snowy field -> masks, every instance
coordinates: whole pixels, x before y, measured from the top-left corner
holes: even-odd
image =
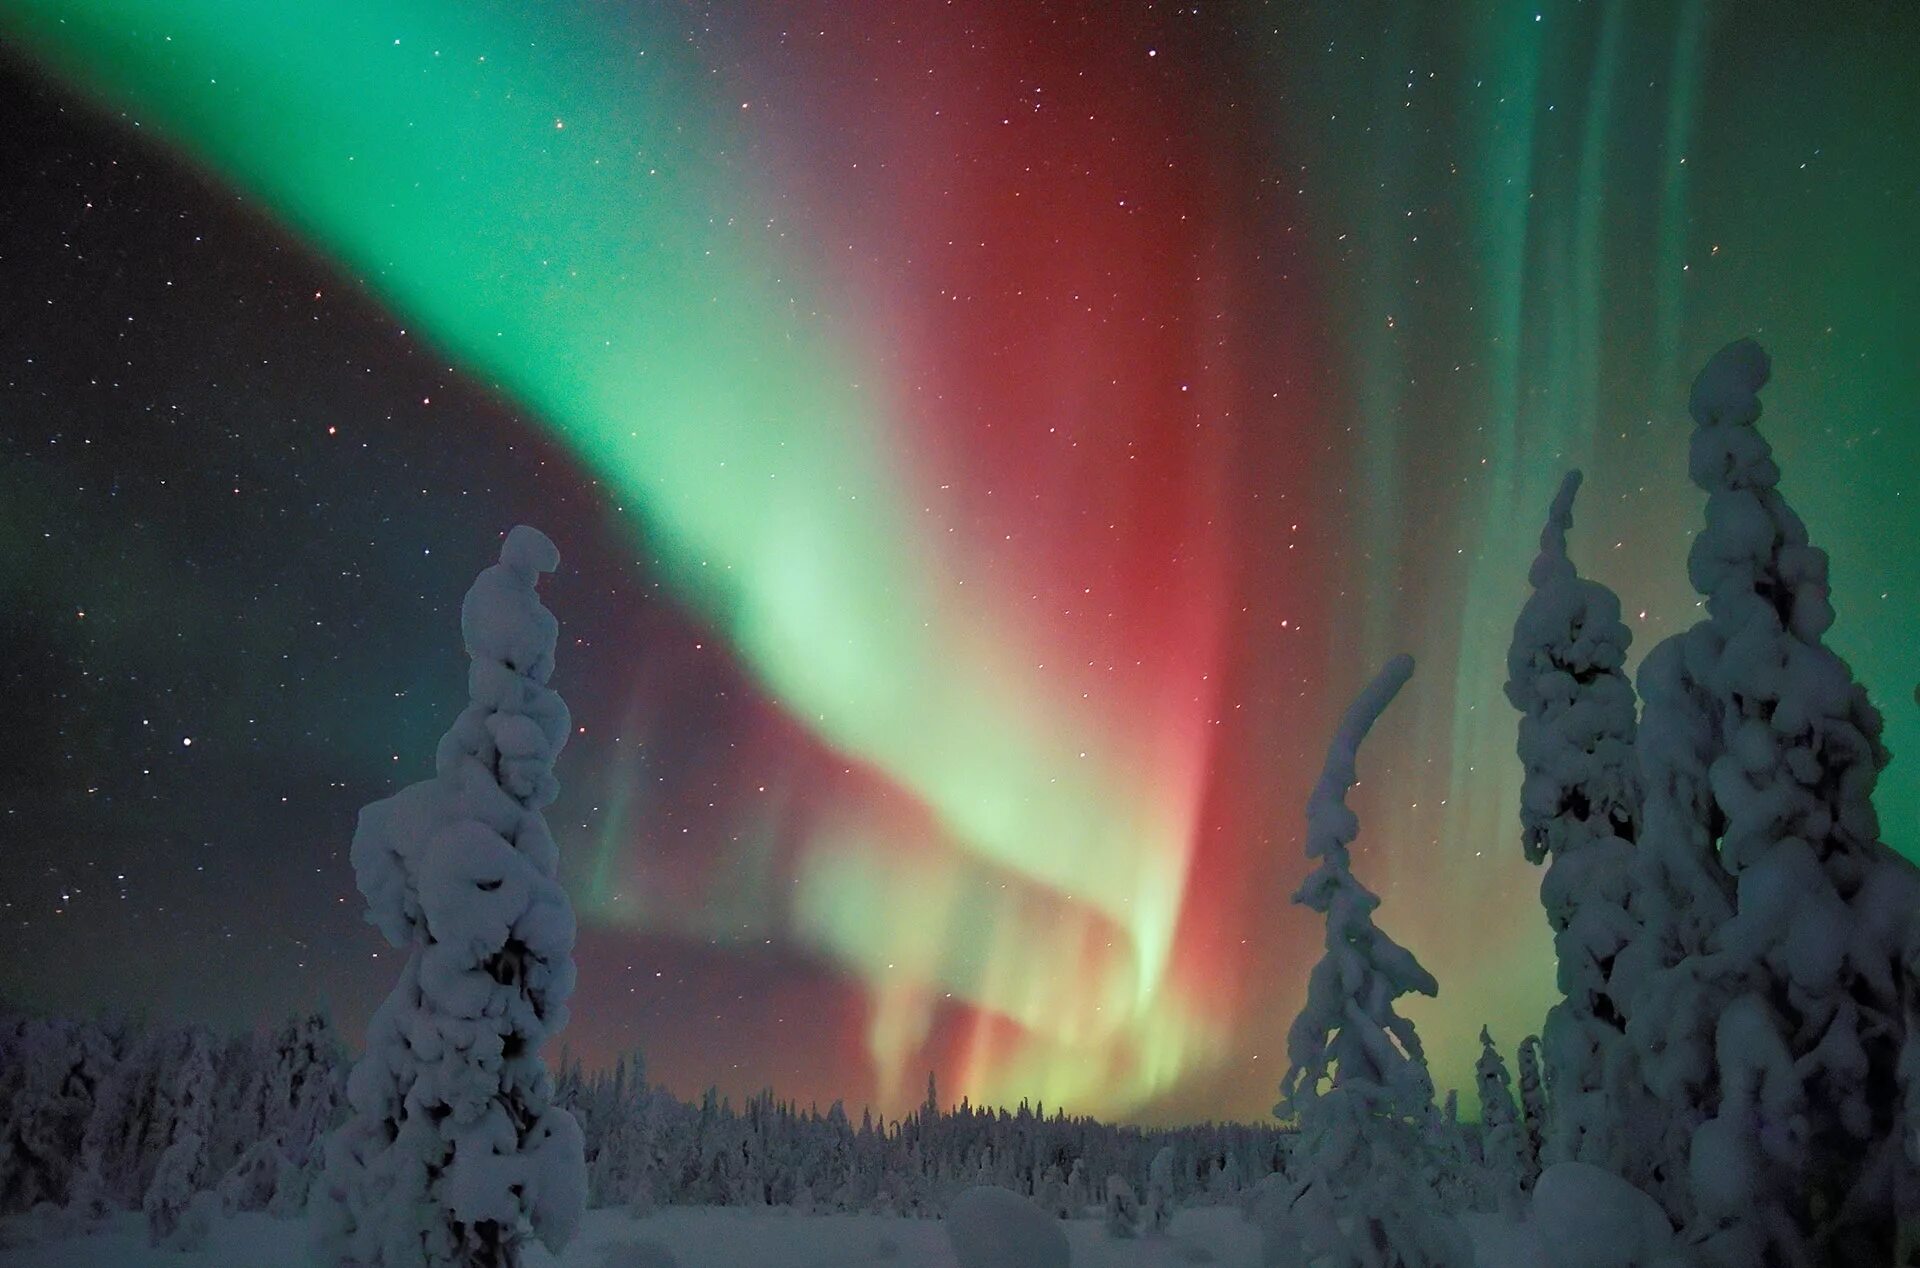
[[[534,1246],[526,1262],[533,1268],[958,1268],[943,1222],[876,1215],[795,1216],[781,1209],[671,1208],[637,1219],[614,1209],[587,1212],[578,1238],[557,1260]],[[317,1268],[307,1249],[304,1222],[246,1213],[217,1222],[205,1247],[193,1254],[149,1248],[143,1219],[134,1212],[113,1217],[95,1233],[0,1250],[0,1266],[16,1268]],[[1167,1235],[1113,1240],[1098,1220],[1066,1222],[1073,1268],[1170,1268],[1175,1265],[1213,1264],[1225,1268],[1260,1268],[1259,1233],[1232,1208],[1201,1208],[1177,1213]],[[1480,1268],[1528,1268],[1547,1263],[1526,1230],[1503,1227],[1495,1217],[1465,1216],[1476,1239]]]

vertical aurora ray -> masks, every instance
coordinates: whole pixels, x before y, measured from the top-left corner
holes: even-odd
[[[1706,27],[1705,0],[1684,0],[1679,9],[1667,78],[1667,113],[1660,151],[1659,224],[1656,258],[1656,296],[1654,316],[1655,385],[1676,383],[1682,373],[1680,363],[1683,316],[1682,267],[1686,249],[1686,152],[1692,138],[1701,53]]]
[[[1864,449],[1920,463],[1910,371],[1920,297],[1913,279],[1869,289],[1841,242],[1889,244],[1894,224],[1920,229],[1912,189],[1880,183],[1915,147],[1910,127],[1882,154],[1865,86],[1889,82],[1896,39],[1863,20],[1814,38],[1820,68],[1762,75],[1810,26],[1716,25],[1700,3],[1657,14],[1626,7],[1494,3],[1461,15],[1299,16],[1263,64],[1277,146],[1302,159],[1297,176],[1340,287],[1342,397],[1329,403],[1334,430],[1354,437],[1336,630],[1387,629],[1424,664],[1453,670],[1416,679],[1408,715],[1382,735],[1362,795],[1363,843],[1387,834],[1393,845],[1356,865],[1385,887],[1382,915],[1440,977],[1441,999],[1413,1006],[1443,1085],[1468,1086],[1475,1018],[1526,1028],[1553,987],[1530,871],[1514,864],[1512,720],[1500,697],[1505,645],[1522,592],[1532,533],[1563,470],[1584,465],[1591,495],[1579,518],[1575,551],[1622,595],[1639,653],[1694,618],[1684,559],[1700,506],[1684,472],[1684,390],[1693,362],[1741,330],[1788,347],[1809,379],[1769,394],[1767,428],[1816,540],[1833,552],[1839,643],[1874,689],[1897,758],[1879,793],[1885,838],[1912,854],[1920,842],[1910,751],[1920,737],[1888,605],[1913,590],[1913,551],[1877,552],[1920,523],[1895,477],[1862,463]],[[1881,193],[1847,203],[1825,196],[1805,162],[1822,143],[1844,151],[1826,162]],[[1855,364],[1832,371],[1835,331],[1816,334],[1814,312],[1844,314]],[[1846,505],[1844,469],[1871,494],[1871,516]],[[1390,481],[1372,454],[1402,455]],[[1349,683],[1365,663],[1346,657]]]
[[[665,6],[410,4],[0,0],[8,38],[265,206],[565,445],[639,579],[669,591],[688,624],[630,630],[632,662],[590,690],[596,728],[568,749],[599,816],[568,845],[591,936],[689,949],[716,977],[800,961],[858,1000],[800,1088],[759,1060],[784,1092],[911,1104],[929,1063],[950,1093],[1151,1117],[1264,1114],[1315,933],[1285,901],[1299,872],[1299,809],[1330,722],[1367,666],[1405,649],[1427,666],[1367,758],[1356,866],[1384,899],[1381,919],[1438,974],[1442,998],[1415,1011],[1446,1085],[1466,1086],[1481,1022],[1508,1036],[1536,1024],[1552,984],[1536,880],[1514,848],[1513,718],[1499,695],[1503,653],[1544,502],[1568,464],[1588,468],[1575,551],[1622,595],[1640,652],[1693,617],[1683,560],[1699,502],[1684,480],[1683,378],[1697,355],[1754,330],[1777,356],[1767,418],[1795,500],[1835,559],[1837,638],[1890,716],[1885,835],[1910,851],[1920,836],[1910,614],[1920,608],[1920,555],[1920,505],[1901,484],[1920,462],[1914,278],[1883,261],[1920,232],[1910,177],[1920,154],[1868,88],[1897,81],[1899,41],[1860,27],[1713,23],[1707,7],[1485,3],[1469,12],[1222,5],[1201,15],[1010,5],[892,7],[884,14],[803,2],[708,17]],[[580,1036],[621,998],[583,977]],[[1871,198],[1824,192],[1829,168]]]

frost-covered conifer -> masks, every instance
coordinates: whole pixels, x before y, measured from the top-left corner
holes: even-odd
[[[344,1055],[341,1042],[327,1013],[316,1011],[286,1022],[275,1035],[271,1064],[265,1076],[265,1130],[295,1166],[305,1167],[310,1154],[321,1146],[327,1132],[335,1126],[344,1095]]]
[[[195,1133],[185,1132],[177,1136],[162,1156],[154,1178],[143,1199],[142,1207],[147,1220],[150,1244],[157,1247],[169,1243],[175,1236],[195,1191],[195,1178],[202,1164],[205,1141]]]
[[[185,1055],[174,1083],[172,1137],[177,1142],[182,1136],[191,1135],[205,1143],[211,1135],[217,1092],[215,1041],[209,1032],[197,1027],[189,1031]],[[196,1181],[201,1178],[197,1172],[192,1178]]]
[[[1149,1166],[1147,1189],[1142,1214],[1142,1231],[1151,1233],[1164,1232],[1171,1221],[1175,1204],[1174,1183],[1174,1148],[1170,1145],[1161,1148],[1154,1156]]]
[[[196,1029],[188,1034],[186,1054],[176,1078],[173,1100],[173,1122],[170,1142],[143,1197],[142,1208],[147,1218],[150,1244],[186,1247],[197,1241],[197,1236],[180,1237],[182,1220],[195,1193],[205,1186],[207,1166],[206,1154],[216,1090],[216,1074],[212,1039],[204,1032]]]
[[[1554,937],[1559,987],[1565,997],[1550,1009],[1543,1033],[1546,1074],[1553,1092],[1554,1114],[1545,1154],[1551,1160],[1576,1159],[1622,1170],[1627,1136],[1640,1135],[1635,1117],[1645,1104],[1625,1033],[1624,981],[1615,982],[1622,956],[1639,931],[1631,909],[1635,841],[1639,834],[1640,790],[1635,754],[1636,700],[1624,666],[1631,639],[1613,590],[1579,575],[1566,551],[1581,473],[1566,475],[1550,510],[1530,572],[1532,593],[1516,621],[1507,659],[1506,698],[1520,713],[1518,749],[1524,772],[1521,812],[1523,852],[1530,862],[1549,862],[1540,893]]]
[[[1523,1039],[1518,1050],[1518,1068],[1519,1099],[1524,1133],[1524,1144],[1522,1188],[1530,1191],[1542,1169],[1542,1154],[1549,1118],[1540,1057],[1541,1043],[1539,1037],[1530,1035]]]
[[[1105,1191],[1105,1224],[1109,1236],[1122,1239],[1135,1237],[1139,1220],[1139,1203],[1132,1186],[1119,1174],[1111,1174],[1107,1179]]]
[[[1245,1170],[1237,1153],[1228,1152],[1219,1174],[1222,1188],[1225,1196],[1231,1197],[1238,1194],[1245,1187]]]
[[[283,1185],[298,1185],[297,1171],[285,1157],[279,1146],[270,1140],[262,1139],[254,1142],[220,1178],[215,1188],[223,1213],[262,1211],[271,1207]]]
[[[1524,1136],[1506,1065],[1494,1044],[1489,1031],[1484,1025],[1480,1033],[1482,1050],[1475,1067],[1482,1113],[1482,1153],[1488,1191],[1503,1214],[1517,1217],[1525,1178]]]
[[[1476,1200],[1482,1185],[1479,1165],[1473,1157],[1465,1131],[1459,1120],[1457,1089],[1448,1089],[1439,1112],[1428,1116],[1421,1125],[1425,1180],[1446,1208],[1467,1209]]]
[[[1663,898],[1674,905],[1666,956],[1631,1000],[1629,1027],[1647,1078],[1684,1134],[1668,1138],[1668,1169],[1686,1168],[1688,1235],[1709,1263],[1890,1262],[1894,1238],[1894,1198],[1903,1157],[1893,1088],[1903,1034],[1901,946],[1920,907],[1914,869],[1880,842],[1871,793],[1886,760],[1879,715],[1823,636],[1832,622],[1825,557],[1778,489],[1780,472],[1755,425],[1770,363],[1758,344],[1743,339],[1715,355],[1692,385],[1690,475],[1707,494],[1706,524],[1689,553],[1689,579],[1706,600],[1707,618],[1657,647],[1643,668],[1640,749],[1647,794],[1641,843],[1665,868]]]
[[[68,1202],[77,1177],[76,1164],[97,1088],[107,1079],[113,1057],[106,1036],[94,1025],[58,1019],[24,1020],[14,1037],[7,1076],[14,1092],[0,1108],[0,1211],[22,1211],[42,1202]]]
[[[1072,1218],[1075,1213],[1070,1206],[1067,1183],[1058,1164],[1049,1163],[1042,1172],[1035,1189],[1035,1202],[1043,1211],[1055,1218]]]
[[[161,1082],[173,1069],[168,1053],[175,1035],[156,1029],[130,1038],[120,1060],[113,1064],[96,1089],[81,1144],[76,1202],[89,1217],[140,1204],[161,1155],[170,1145],[171,1111]]]
[[[1074,1217],[1082,1214],[1093,1201],[1092,1184],[1084,1158],[1075,1157],[1069,1169],[1067,1185],[1067,1200]]]
[[[569,731],[568,709],[549,686],[558,626],[536,593],[537,577],[558,567],[558,552],[543,534],[522,525],[508,534],[498,564],[480,573],[461,606],[462,635],[470,657],[469,704],[438,745],[435,776],[363,809],[351,852],[370,921],[408,956],[399,984],[370,1022],[367,1051],[348,1079],[351,1118],[330,1140],[316,1224],[325,1253],[351,1268],[509,1268],[519,1262],[529,1233],[556,1251],[571,1237],[583,1206],[585,1181],[581,1131],[573,1116],[551,1104],[551,1081],[539,1049],[563,1025],[574,980],[572,909],[556,877],[557,851],[541,811],[558,793],[552,767]]]
[[[248,1031],[231,1037],[222,1045],[217,1065],[216,1092],[206,1156],[208,1177],[224,1177],[264,1134],[266,1049],[260,1037]]]
[[[1306,853],[1320,862],[1295,893],[1294,901],[1325,915],[1324,954],[1310,975],[1306,1001],[1288,1032],[1289,1065],[1275,1114],[1299,1120],[1300,1140],[1290,1165],[1297,1181],[1290,1201],[1303,1220],[1302,1243],[1307,1253],[1340,1265],[1380,1262],[1371,1247],[1391,1247],[1392,1265],[1453,1265],[1472,1257],[1457,1223],[1440,1208],[1420,1164],[1420,1151],[1434,1111],[1432,1082],[1415,1027],[1394,1008],[1397,998],[1412,992],[1436,996],[1438,984],[1411,954],[1373,924],[1379,899],[1353,876],[1348,846],[1358,834],[1358,819],[1344,799],[1355,782],[1358,746],[1385,708],[1413,673],[1413,659],[1401,655],[1388,663],[1347,709],[1329,748],[1324,768],[1308,802]]]

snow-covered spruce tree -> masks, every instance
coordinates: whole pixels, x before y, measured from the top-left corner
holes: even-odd
[[[1079,1217],[1094,1201],[1092,1184],[1084,1157],[1076,1156],[1070,1165],[1067,1186],[1067,1199],[1073,1217]]]
[[[216,1067],[216,1093],[206,1154],[207,1176],[220,1177],[219,1186],[227,1189],[226,1175],[266,1137],[264,1100],[267,1051],[266,1040],[250,1031],[226,1037]]]
[[[1379,899],[1354,877],[1348,847],[1358,834],[1358,818],[1346,804],[1362,739],[1413,672],[1412,658],[1402,655],[1389,662],[1351,704],[1340,722],[1307,808],[1306,853],[1319,863],[1292,898],[1326,917],[1323,956],[1311,972],[1305,1004],[1288,1031],[1289,1065],[1274,1114],[1298,1119],[1300,1137],[1289,1166],[1295,1184],[1289,1198],[1307,1260],[1338,1265],[1422,1266],[1470,1264],[1473,1255],[1457,1222],[1441,1207],[1423,1172],[1421,1151],[1436,1115],[1431,1079],[1415,1027],[1395,1010],[1395,1000],[1411,992],[1437,996],[1437,983],[1412,955],[1373,924]]]
[[[1554,1112],[1545,1144],[1547,1161],[1579,1160],[1630,1173],[1624,1154],[1649,1106],[1632,1065],[1621,987],[1614,982],[1617,961],[1639,930],[1630,908],[1640,795],[1635,753],[1636,699],[1624,668],[1631,637],[1613,590],[1579,575],[1567,552],[1567,537],[1581,474],[1568,472],[1552,504],[1529,575],[1532,592],[1516,621],[1507,659],[1506,698],[1521,714],[1517,747],[1524,771],[1521,811],[1523,853],[1531,863],[1549,862],[1540,893],[1554,937],[1561,1000],[1550,1009],[1542,1034],[1546,1073]]]
[[[173,1244],[190,1248],[198,1237],[177,1241],[189,1203],[210,1177],[205,1174],[207,1144],[212,1131],[216,1081],[215,1058],[212,1036],[197,1028],[189,1033],[187,1053],[176,1080],[173,1101],[174,1115],[171,1140],[144,1195],[142,1207],[148,1223],[149,1241],[154,1246]]]
[[[1142,1211],[1142,1232],[1163,1233],[1171,1223],[1175,1204],[1174,1179],[1174,1148],[1168,1144],[1155,1153],[1149,1167],[1147,1189]]]
[[[1713,1265],[1892,1262],[1904,1155],[1895,1091],[1904,1032],[1902,948],[1920,908],[1916,870],[1880,842],[1871,793],[1886,759],[1879,714],[1823,637],[1832,621],[1825,556],[1777,488],[1780,472],[1755,423],[1770,362],[1758,344],[1744,339],[1716,353],[1693,383],[1690,476],[1707,494],[1706,523],[1689,552],[1689,579],[1706,600],[1707,618],[1658,646],[1642,668],[1643,848],[1664,867],[1662,898],[1706,901],[1671,914],[1666,957],[1629,1001],[1629,1029],[1647,1079],[1676,1123],[1699,1122],[1686,1142],[1687,1207],[1687,1240]]]
[[[33,1019],[21,1021],[7,1055],[9,1067],[4,1078],[14,1089],[0,1109],[0,1213],[26,1210],[41,1202],[69,1202],[84,1175],[75,1164],[97,1094],[113,1066],[113,1054],[107,1036],[94,1024],[60,1019]]]
[[[1446,1208],[1467,1209],[1477,1199],[1481,1174],[1480,1166],[1471,1153],[1467,1136],[1459,1120],[1457,1090],[1448,1089],[1439,1112],[1428,1116],[1422,1126],[1423,1152],[1427,1182]]]
[[[204,1139],[190,1131],[179,1134],[161,1157],[156,1173],[143,1198],[142,1208],[147,1221],[150,1246],[195,1250],[205,1231],[185,1222],[196,1190],[196,1182],[205,1148]]]
[[[1110,1174],[1107,1180],[1105,1191],[1105,1226],[1110,1237],[1123,1239],[1135,1236],[1140,1216],[1139,1202],[1131,1185],[1119,1174]]]
[[[225,1212],[267,1210],[282,1217],[304,1210],[312,1183],[320,1168],[324,1137],[335,1126],[344,1100],[344,1056],[329,1019],[323,1011],[288,1018],[261,1043],[250,1036],[230,1048],[229,1055],[250,1054],[244,1063],[229,1061],[229,1067],[250,1066],[246,1089],[233,1106],[217,1108],[214,1141],[238,1137],[243,1144],[231,1165],[223,1169],[216,1189]],[[209,1145],[209,1163],[234,1148]],[[240,1069],[223,1067],[222,1078],[239,1077]],[[237,1108],[232,1124],[224,1116]]]
[[[1481,1108],[1482,1150],[1487,1193],[1504,1215],[1518,1217],[1525,1170],[1524,1138],[1507,1066],[1494,1044],[1489,1031],[1484,1025],[1479,1035],[1483,1047],[1475,1068]]]
[[[370,921],[409,955],[398,984],[370,1022],[366,1051],[348,1078],[349,1120],[329,1140],[314,1222],[323,1253],[344,1268],[508,1268],[520,1262],[529,1233],[556,1252],[572,1237],[585,1197],[581,1130],[571,1115],[551,1104],[551,1081],[539,1049],[563,1025],[574,978],[572,909],[556,877],[557,851],[541,811],[558,793],[552,767],[570,726],[568,710],[548,684],[558,625],[537,594],[537,577],[558,567],[558,552],[546,536],[524,525],[509,532],[498,563],[479,574],[461,606],[462,635],[470,657],[469,704],[437,746],[436,774],[362,810],[351,853]]]
[[[288,1020],[274,1036],[271,1062],[264,1079],[266,1135],[278,1143],[294,1166],[305,1167],[310,1154],[320,1147],[325,1134],[333,1127],[343,1094],[341,1074],[344,1068],[342,1045],[328,1014],[316,1011]]]
[[[96,1089],[81,1145],[74,1203],[87,1218],[103,1215],[112,1210],[139,1206],[170,1138],[172,1119],[169,1096],[163,1084],[177,1069],[170,1059],[175,1033],[158,1028],[128,1034],[119,1058]]]
[[[1523,1189],[1531,1190],[1542,1169],[1542,1156],[1549,1115],[1543,1080],[1541,1057],[1541,1041],[1538,1036],[1529,1035],[1522,1040],[1518,1050],[1518,1078],[1519,1098],[1524,1134]]]

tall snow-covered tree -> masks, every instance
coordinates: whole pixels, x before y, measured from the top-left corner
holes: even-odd
[[[1577,1160],[1626,1171],[1627,1140],[1640,1136],[1646,1105],[1626,1038],[1625,986],[1614,981],[1621,958],[1639,929],[1631,910],[1635,840],[1639,833],[1640,789],[1635,753],[1636,699],[1624,667],[1631,639],[1613,590],[1579,575],[1566,548],[1581,473],[1568,472],[1552,504],[1529,575],[1532,592],[1516,621],[1507,659],[1506,699],[1520,712],[1518,747],[1524,774],[1521,811],[1523,853],[1531,863],[1549,862],[1540,893],[1554,937],[1560,1000],[1550,1009],[1543,1031],[1543,1055],[1555,1111],[1545,1149],[1548,1161]]]
[[[1166,1145],[1156,1152],[1149,1166],[1145,1201],[1142,1210],[1142,1231],[1150,1233],[1164,1232],[1171,1222],[1176,1199],[1174,1178],[1175,1158],[1173,1145]]]
[[[344,1091],[341,1075],[344,1065],[341,1042],[327,1012],[315,1011],[285,1021],[273,1037],[271,1061],[264,1080],[264,1132],[279,1145],[292,1164],[303,1168],[334,1124]]]
[[[552,1083],[539,1049],[564,1024],[573,975],[574,914],[556,876],[557,850],[541,811],[558,795],[552,766],[570,730],[569,711],[550,686],[558,624],[539,599],[536,579],[558,567],[558,551],[545,535],[522,525],[507,535],[498,563],[481,573],[463,600],[460,625],[470,661],[468,705],[437,746],[435,775],[363,810],[350,852],[371,923],[408,956],[399,983],[371,1020],[366,1052],[348,1078],[351,1118],[330,1139],[315,1225],[324,1251],[338,1264],[355,1268],[513,1268],[531,1235],[557,1252],[575,1230],[585,1197],[582,1134],[573,1116],[551,1104]]]
[[[1306,1001],[1288,1032],[1289,1062],[1275,1114],[1298,1119],[1300,1138],[1291,1166],[1297,1180],[1291,1203],[1300,1216],[1304,1252],[1339,1265],[1449,1265],[1472,1261],[1458,1224],[1441,1209],[1419,1166],[1421,1148],[1436,1110],[1423,1048],[1412,1022],[1397,1011],[1394,1003],[1409,992],[1437,996],[1437,983],[1412,954],[1376,926],[1372,916],[1380,900],[1353,875],[1349,847],[1358,834],[1359,821],[1344,799],[1355,782],[1358,748],[1375,721],[1411,676],[1414,661],[1404,654],[1390,661],[1350,705],[1339,724],[1307,808],[1306,854],[1317,863],[1292,900],[1325,916],[1324,954],[1311,971]]]
[[[207,1144],[206,1163],[209,1176],[223,1177],[265,1135],[264,1116],[266,1049],[263,1038],[249,1030],[229,1037],[221,1047],[216,1074],[216,1090],[211,1132]]]
[[[88,1216],[140,1204],[157,1168],[160,1157],[169,1146],[172,1126],[171,1094],[168,1084],[178,1070],[175,1048],[182,1036],[156,1027],[128,1037],[123,1051],[96,1090],[81,1144],[75,1204]]]
[[[143,1197],[142,1208],[147,1221],[149,1241],[152,1246],[194,1250],[204,1235],[204,1219],[198,1229],[189,1220],[205,1149],[204,1139],[189,1130],[178,1135],[161,1157],[154,1178]]]
[[[109,1076],[113,1057],[107,1037],[94,1024],[60,1019],[23,1020],[14,1034],[7,1081],[13,1085],[12,1094],[0,1109],[0,1212],[27,1209],[40,1202],[65,1203],[80,1176],[75,1165],[98,1089]]]
[[[1488,1030],[1484,1025],[1480,1033],[1482,1050],[1475,1067],[1481,1109],[1483,1162],[1490,1196],[1505,1215],[1518,1216],[1525,1179],[1524,1137],[1507,1067]]]
[[[288,1018],[263,1040],[248,1034],[231,1046],[220,1077],[245,1083],[216,1107],[214,1133],[208,1148],[208,1163],[219,1176],[218,1193],[227,1212],[266,1209],[281,1215],[303,1210],[322,1161],[324,1136],[335,1127],[344,1102],[345,1056],[327,1013],[316,1011]]]
[[[1140,1216],[1139,1203],[1133,1188],[1125,1178],[1117,1174],[1110,1174],[1107,1180],[1105,1191],[1105,1225],[1109,1236],[1118,1239],[1130,1238],[1136,1235]]]
[[[186,1055],[177,1075],[173,1100],[173,1124],[170,1142],[160,1159],[155,1175],[143,1197],[143,1210],[147,1218],[151,1245],[160,1246],[175,1238],[194,1194],[206,1185],[207,1146],[211,1133],[217,1087],[213,1037],[197,1027],[188,1034]]]
[[[1524,1153],[1523,1188],[1530,1190],[1541,1172],[1544,1143],[1550,1119],[1541,1059],[1541,1041],[1538,1036],[1529,1035],[1522,1040],[1518,1050],[1518,1091],[1524,1134]]]
[[[1743,339],[1716,353],[1693,383],[1690,476],[1707,495],[1706,523],[1689,552],[1689,580],[1706,601],[1706,618],[1657,647],[1643,667],[1640,748],[1646,790],[1641,843],[1664,868],[1667,952],[1630,1001],[1629,1026],[1645,1075],[1685,1134],[1687,1197],[1688,1236],[1709,1264],[1886,1263],[1893,1254],[1895,1195],[1905,1163],[1895,1088],[1904,1033],[1902,952],[1920,906],[1915,869],[1881,842],[1871,795],[1886,755],[1879,714],[1824,637],[1833,621],[1826,558],[1778,488],[1780,471],[1755,424],[1771,364],[1759,344]]]

